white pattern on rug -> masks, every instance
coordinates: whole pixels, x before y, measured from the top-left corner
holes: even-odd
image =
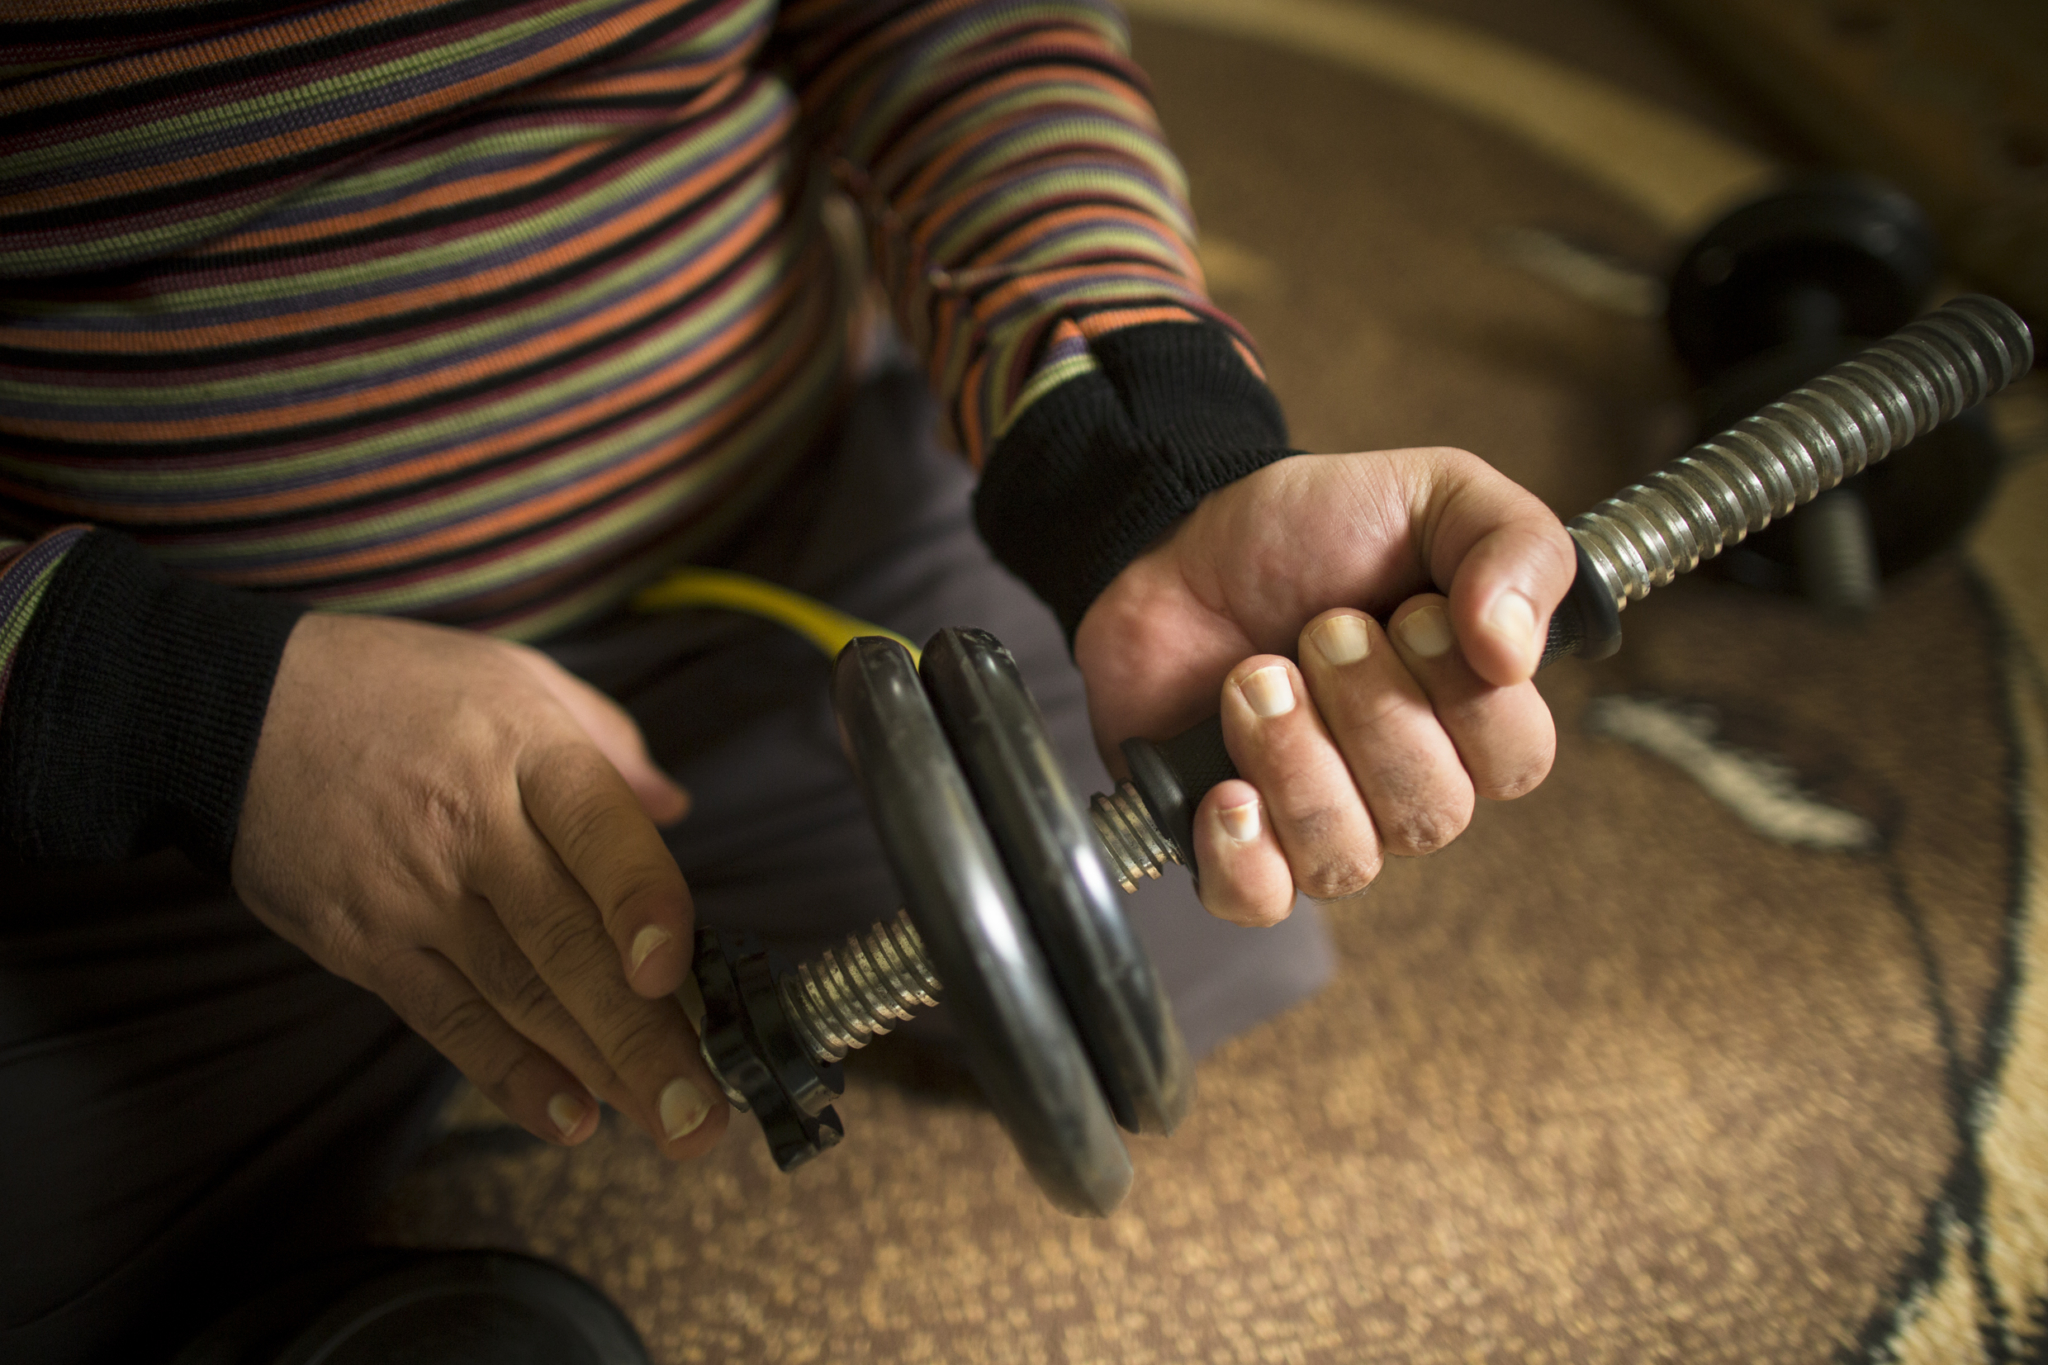
[[[1712,715],[1703,708],[1663,697],[1611,695],[1593,699],[1582,721],[1587,731],[1632,744],[1676,766],[1757,832],[1784,844],[1840,851],[1863,851],[1878,846],[1879,832],[1866,818],[1827,802],[1801,789],[1791,768],[1776,758],[1727,744],[1719,736]]]

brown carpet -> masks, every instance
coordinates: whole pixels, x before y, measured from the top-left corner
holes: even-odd
[[[2027,466],[1979,549],[1897,584],[1867,630],[1831,630],[1796,603],[1691,580],[1628,611],[1621,656],[1544,675],[1562,737],[1555,776],[1532,798],[1483,810],[1468,836],[1435,858],[1399,863],[1334,917],[1346,965],[1324,996],[1222,1049],[1201,1067],[1198,1111],[1175,1139],[1135,1142],[1136,1192],[1111,1220],[1075,1222],[1047,1209],[978,1107],[864,1074],[843,1104],[849,1142],[791,1178],[776,1173],[745,1120],[707,1161],[675,1169],[617,1123],[577,1152],[452,1140],[389,1201],[380,1224],[393,1241],[527,1248],[589,1274],[627,1309],[661,1361],[1263,1362],[2000,1360],[2038,1358],[2048,1326],[2048,1004],[2029,995],[2031,964],[2048,960],[2048,905],[2030,913],[2031,783],[2041,782],[2045,465]],[[1217,294],[1257,333],[1301,444],[1322,450],[1447,443],[1477,450],[1570,514],[1683,442],[1684,403],[1657,324],[1594,307],[1513,264],[1504,234],[1536,227],[1654,267],[1672,248],[1665,230],[1500,131],[1335,66],[1191,28],[1144,22],[1136,42],[1191,178]],[[1593,0],[1463,3],[1437,8],[1737,135],[1770,136],[1629,12]],[[1592,699],[1670,699],[1733,787],[1582,725]],[[1868,848],[1800,844],[1789,809],[1875,830]]]

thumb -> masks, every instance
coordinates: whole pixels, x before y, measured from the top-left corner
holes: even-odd
[[[1537,669],[1544,645],[1546,622],[1571,585],[1577,566],[1572,541],[1557,517],[1537,498],[1488,469],[1485,476],[1453,484],[1426,550],[1434,579],[1449,585],[1450,613],[1462,652],[1473,670],[1494,686],[1509,686],[1528,680]]]
[[[563,669],[539,652],[521,648],[518,656],[533,675],[559,701],[626,782],[650,820],[661,827],[675,823],[688,814],[691,802],[687,791],[666,774],[649,754],[641,731],[631,716],[610,697]]]

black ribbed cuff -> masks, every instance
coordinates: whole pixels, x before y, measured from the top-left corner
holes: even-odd
[[[1211,492],[1294,452],[1278,403],[1219,326],[1159,322],[1120,330],[1090,345],[1099,369],[1068,381],[1034,403],[1002,437],[987,461],[974,499],[975,523],[997,558],[1054,609],[1070,641],[1084,613],[1117,574]]]
[[[18,650],[0,714],[0,841],[30,861],[109,861],[133,856],[170,841],[211,871],[227,872],[243,797],[280,655],[303,606],[174,576],[127,537],[96,530],[81,538],[57,567]]]

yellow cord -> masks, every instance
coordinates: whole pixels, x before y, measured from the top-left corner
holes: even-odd
[[[795,631],[833,658],[852,640],[861,636],[883,636],[897,641],[907,649],[915,662],[921,657],[919,647],[898,633],[847,614],[787,588],[751,576],[729,571],[686,566],[674,570],[633,597],[631,605],[637,612],[652,613],[695,607],[726,609],[765,618]]]

